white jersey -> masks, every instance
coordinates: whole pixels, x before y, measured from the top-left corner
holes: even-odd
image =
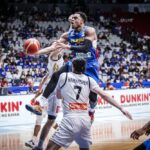
[[[62,67],[64,63],[64,61],[62,56],[60,56],[60,55],[55,58],[50,55],[48,59],[48,66],[47,66],[50,77],[51,77],[54,72],[59,70],[61,66]]]
[[[61,106],[61,101],[62,101],[61,99],[57,99],[56,95],[56,91],[54,91],[48,98],[48,107],[47,111],[48,115],[57,116],[58,113]],[[54,72],[59,70],[61,66],[62,67],[64,62],[63,60],[63,57],[60,55],[54,56],[56,57],[51,57],[51,54],[48,59],[48,67],[47,65],[49,77],[51,77]],[[41,123],[43,118],[44,118],[44,115],[40,116],[37,116],[37,123],[39,124]],[[46,87],[49,82],[49,80],[47,80],[42,87],[43,91],[44,91]]]
[[[74,115],[76,114],[81,115],[78,113],[81,113],[87,115],[88,115],[89,97],[89,95],[90,91],[94,91],[95,88],[99,86],[98,85],[95,80],[90,77],[87,76],[83,74],[81,75],[70,72],[68,73],[62,73],[60,76],[57,86],[57,90],[60,90],[62,96],[64,100],[63,101],[63,107],[64,115],[69,114]]]

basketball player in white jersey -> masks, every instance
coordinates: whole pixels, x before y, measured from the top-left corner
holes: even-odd
[[[126,111],[110,96],[101,90],[99,86],[94,79],[83,74],[85,70],[85,61],[82,59],[77,59],[73,61],[73,72],[66,73],[62,73],[59,78],[59,80],[56,88],[58,98],[63,97],[63,109],[64,117],[57,130],[49,141],[46,150],[57,150],[62,147],[67,148],[74,140],[79,146],[80,150],[89,150],[89,147],[91,143],[91,132],[90,134],[91,125],[90,118],[88,114],[89,98],[89,94],[91,90],[96,93],[100,95],[101,97],[112,105],[119,109],[124,115],[130,119],[132,119],[131,115]]]
[[[41,125],[42,121],[47,114],[48,112],[48,119],[46,123],[43,128],[42,133],[40,138],[42,138],[42,141],[44,141],[48,133],[48,132],[53,124],[57,116],[58,111],[61,106],[61,100],[59,99],[57,99],[56,94],[54,91],[53,93],[50,97],[49,95],[48,109],[46,110],[41,110],[42,112],[42,116],[36,115],[36,121],[34,129],[34,131],[32,139],[25,143],[25,145],[31,148],[33,148],[37,142],[37,137],[39,132],[41,128]],[[36,106],[34,107],[38,107],[38,101],[36,101],[36,98],[41,94],[44,89],[46,85],[46,83],[50,78],[54,72],[59,70],[59,69],[63,64],[64,63],[63,59],[62,54],[58,53],[55,52],[55,53],[50,54],[48,60],[48,64],[47,69],[48,67],[48,73],[46,75],[42,80],[39,86],[39,87],[38,91],[34,97],[31,101],[32,104]],[[44,143],[42,142],[41,146],[43,146],[42,144]]]

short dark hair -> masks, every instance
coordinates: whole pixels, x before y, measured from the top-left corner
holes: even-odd
[[[86,61],[82,58],[75,58],[72,63],[74,68],[74,72],[79,73],[84,73],[85,71],[86,65]]]
[[[78,11],[80,12],[76,12],[73,14],[79,14],[83,20],[84,22],[84,24],[87,20],[87,16],[84,12]]]

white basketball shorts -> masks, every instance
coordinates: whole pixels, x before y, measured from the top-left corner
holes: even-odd
[[[88,115],[86,116],[87,115],[82,116],[82,114],[78,116],[77,115],[73,116],[67,115],[63,118],[58,128],[54,134],[51,138],[51,140],[62,147],[67,148],[68,148],[73,141],[74,141],[78,144],[80,148],[90,148],[88,147],[92,144],[91,135],[91,124],[90,119]]]

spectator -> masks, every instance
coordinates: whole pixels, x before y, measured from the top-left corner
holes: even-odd
[[[115,90],[115,88],[111,83],[109,79],[106,84],[105,90]]]
[[[33,78],[28,78],[27,81],[27,83],[29,87],[28,93],[33,93],[34,92],[34,88],[32,87],[34,87],[34,83],[32,79]]]
[[[4,76],[1,81],[0,86],[1,90],[0,91],[1,91],[0,95],[7,95],[8,93],[8,82]]]

